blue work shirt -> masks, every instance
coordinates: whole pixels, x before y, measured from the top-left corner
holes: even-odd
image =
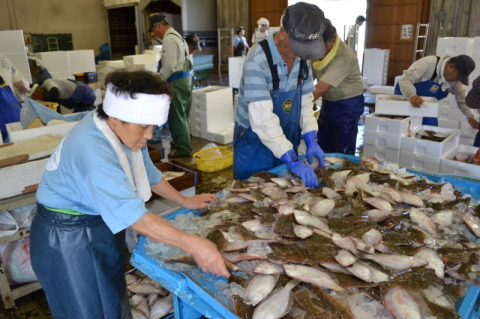
[[[112,146],[93,121],[93,111],[81,120],[60,143],[50,158],[46,169],[37,191],[37,201],[44,205],[56,209],[67,209],[90,215],[100,215],[111,231],[116,233],[130,226],[136,222],[148,211],[143,200],[138,197],[122,167]],[[161,181],[162,173],[153,165],[146,146],[141,149],[149,182],[151,186]],[[128,147],[122,144],[127,156],[132,171],[132,152]]]
[[[236,122],[245,128],[250,128],[248,113],[248,104],[251,102],[271,100],[270,92],[273,90],[272,78],[266,55],[260,45],[254,45],[245,59],[242,77],[240,83],[238,102],[238,106],[236,114]],[[279,91],[289,91],[294,90],[297,86],[300,63],[301,58],[295,57],[293,66],[289,75],[288,68],[274,42],[275,33],[269,36],[267,40],[271,51],[273,62],[277,67],[280,82],[279,87]],[[307,61],[309,72],[309,76],[303,83],[302,95],[310,93],[314,91],[314,87],[311,69],[311,63]]]

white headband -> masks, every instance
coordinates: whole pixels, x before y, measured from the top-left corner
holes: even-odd
[[[109,83],[103,103],[103,110],[107,115],[118,119],[127,122],[146,125],[156,125],[161,126],[167,122],[170,102],[170,97],[165,94],[156,95],[152,94],[136,93],[135,92],[133,100],[128,93],[122,93],[117,95],[112,91],[113,85]]]

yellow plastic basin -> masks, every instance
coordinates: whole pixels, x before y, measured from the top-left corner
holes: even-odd
[[[193,155],[198,169],[204,172],[213,172],[221,170],[229,167],[233,165],[233,152],[230,147],[224,147],[218,147],[206,149],[198,152]]]

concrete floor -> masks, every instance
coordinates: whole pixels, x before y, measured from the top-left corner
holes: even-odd
[[[43,319],[52,318],[46,300],[44,293],[40,290],[18,299],[15,301],[16,307],[8,310],[4,309],[3,305],[0,301],[0,319]],[[230,167],[221,171],[210,173],[202,173],[202,183],[196,187],[196,193],[215,193],[231,185],[233,178],[233,169]],[[357,149],[356,156],[360,155],[363,144],[364,127],[363,116],[359,124],[359,131],[357,137]],[[198,151],[207,144],[212,142],[201,138],[192,137],[192,149],[194,153]],[[170,148],[170,140],[167,132],[162,137],[162,145],[167,155]],[[178,158],[177,161],[193,166],[196,166],[192,158]],[[369,113],[369,108],[365,107],[364,115]],[[216,85],[215,81],[208,84]],[[217,146],[223,146],[219,144]]]

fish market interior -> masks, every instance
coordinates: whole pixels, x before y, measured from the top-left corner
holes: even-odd
[[[0,319],[70,318],[144,319],[296,319],[337,318],[349,319],[480,318],[480,2],[447,0],[109,0],[59,1],[0,0]]]

